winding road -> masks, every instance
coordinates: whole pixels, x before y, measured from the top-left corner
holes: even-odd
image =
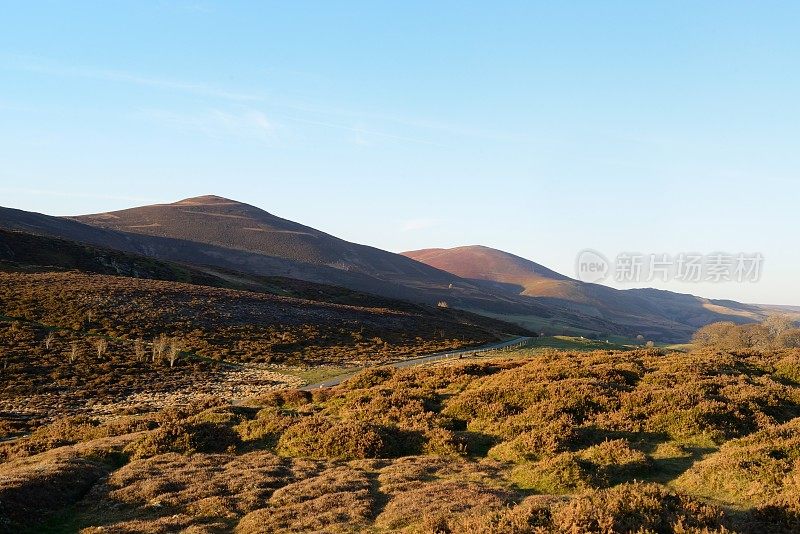
[[[467,355],[471,355],[505,349],[514,348],[521,348],[527,344],[531,337],[517,337],[509,340],[467,349],[462,349],[451,351],[442,352],[421,356],[387,364],[375,366],[369,368],[382,368],[387,367],[402,368],[420,365],[444,359]],[[334,377],[321,382],[307,385],[301,388],[303,391],[310,391],[321,388],[326,388],[336,386],[350,378],[361,370]]]

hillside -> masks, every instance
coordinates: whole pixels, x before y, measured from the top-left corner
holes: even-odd
[[[728,301],[714,301],[691,295],[651,289],[619,290],[602,285],[585,283],[562,275],[524,258],[485,246],[466,246],[448,249],[428,249],[404,252],[404,255],[467,279],[490,282],[496,290],[532,298],[555,309],[566,309],[572,312],[605,319],[623,326],[629,331],[639,330],[639,334],[649,337],[662,338],[664,329],[671,329],[674,338],[687,337],[700,326],[720,320],[731,320],[737,322],[757,321],[768,313],[760,307]]]
[[[126,340],[151,339],[162,333],[180,337],[185,348],[212,358],[236,361],[323,363],[327,361],[368,360],[378,361],[442,349],[495,340],[500,332],[479,324],[484,319],[437,309],[409,306],[397,308],[356,306],[174,282],[72,272],[0,273],[0,315],[54,327],[105,335]],[[514,328],[510,325],[487,321],[487,325]]]
[[[259,282],[252,286],[253,278],[291,279],[396,300],[433,305],[443,300],[451,307],[518,324],[532,331],[610,337],[616,335],[684,343],[699,326],[726,318],[740,322],[760,319],[766,313],[759,307],[651,290],[616,290],[604,286],[579,282],[525,259],[485,247],[462,247],[455,249],[429,249],[400,255],[352,243],[300,224],[282,219],[256,207],[219,197],[205,196],[177,202],[72,218],[55,217],[0,207],[0,228],[70,240],[183,265],[200,275],[225,280],[224,286],[258,290]]]
[[[351,243],[320,231],[273,215],[254,206],[212,195],[180,200],[174,203],[146,206],[112,212],[74,217],[75,220],[92,226],[124,232],[171,238],[271,256],[304,263],[323,265],[347,271],[358,272],[381,279],[396,281],[421,279],[427,284],[447,285],[454,281],[451,275],[402,256],[371,247]]]
[[[180,282],[222,288],[252,291],[321,302],[408,311],[416,313],[430,311],[430,306],[378,296],[341,287],[279,276],[261,276],[216,267],[163,261],[154,258],[73,241],[16,231],[0,230],[0,271],[17,272],[40,272],[76,270],[81,272]],[[512,333],[529,334],[518,326],[450,308],[436,310],[439,315],[462,319],[468,316],[470,321],[496,330]]]
[[[402,254],[418,261],[451,273],[455,273],[464,278],[501,282],[518,285],[523,293],[539,284],[545,284],[550,280],[565,281],[569,278],[524,258],[484,246],[477,245],[446,249],[438,248],[404,252]]]
[[[90,216],[87,220],[107,226],[94,226],[69,218],[64,218],[0,207],[0,229],[64,239],[205,269],[210,268],[250,275],[285,278],[344,288],[363,293],[429,305],[445,300],[454,308],[485,312],[496,315],[521,314],[550,318],[551,313],[544,307],[532,302],[523,302],[490,292],[467,281],[403,256],[347,242],[315,230],[301,231],[298,225],[274,217],[260,210],[241,204],[219,200],[199,207],[191,202],[142,208],[147,213],[154,211],[166,217],[172,213],[174,224],[161,226],[158,235],[115,230],[110,223],[101,222],[109,216]],[[183,214],[182,210],[203,212],[186,214],[194,224],[211,226],[209,243],[159,235],[172,233],[203,239],[197,232],[188,232],[175,213]],[[248,242],[251,224],[282,226],[297,232],[288,238],[283,231],[258,231],[260,246]],[[299,243],[296,248],[269,247],[276,234],[280,243]],[[262,222],[241,222],[254,212]],[[318,237],[321,245],[305,242]],[[234,210],[230,213],[218,214],[218,210]],[[230,248],[217,243],[246,248]],[[257,248],[264,248],[263,252],[252,252]],[[336,254],[340,261],[332,261]]]
[[[515,327],[460,312],[411,306],[397,309],[338,304],[185,283],[73,272],[0,272],[0,353],[3,369],[0,391],[0,435],[19,426],[20,419],[29,426],[56,413],[94,413],[93,404],[131,403],[134,397],[142,402],[207,392],[257,391],[299,382],[294,376],[282,374],[285,367],[340,366],[351,367],[406,358],[411,356],[496,341],[503,330]],[[174,346],[176,361],[167,361]]]

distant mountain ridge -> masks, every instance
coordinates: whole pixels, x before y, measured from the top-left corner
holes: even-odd
[[[718,320],[752,321],[763,317],[766,308],[654,290],[616,290],[609,287],[577,281],[527,259],[483,246],[458,247],[454,249],[427,249],[398,254],[350,242],[296,222],[283,219],[252,205],[208,194],[170,203],[74,217],[56,217],[0,207],[0,228],[61,238],[192,266],[203,266],[260,276],[276,276],[341,287],[374,295],[432,305],[444,300],[451,307],[512,321],[536,332],[596,333],[600,335],[619,335],[669,341],[686,341],[697,327]]]
[[[566,308],[578,313],[604,317],[618,324],[632,327],[646,322],[652,325],[677,323],[679,331],[689,332],[710,322],[725,320],[740,322],[761,320],[766,312],[759,306],[743,304],[730,301],[714,301],[691,295],[653,289],[638,289],[620,290],[597,284],[586,283],[568,277],[521,257],[502,251],[483,246],[464,246],[447,249],[426,249],[404,252],[406,256],[465,278],[482,280],[498,284],[497,288],[520,295],[535,298],[540,302]],[[642,334],[648,335],[644,328]]]

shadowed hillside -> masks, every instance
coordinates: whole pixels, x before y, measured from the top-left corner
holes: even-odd
[[[251,275],[288,278],[339,287],[379,296],[432,305],[445,299],[451,307],[491,313],[497,315],[510,313],[550,317],[550,311],[534,302],[526,303],[487,291],[465,280],[400,255],[350,243],[312,229],[302,232],[296,228],[306,228],[272,216],[256,208],[220,199],[217,203],[205,204],[211,212],[232,209],[241,213],[257,213],[265,222],[249,222],[243,225],[241,216],[232,213],[215,215],[188,213],[190,224],[181,223],[184,213],[179,210],[204,211],[195,204],[180,203],[154,207],[156,212],[172,213],[174,224],[170,231],[182,236],[192,233],[196,237],[199,233],[186,231],[183,226],[212,227],[209,240],[234,245],[237,239],[242,239],[247,250],[180,238],[129,232],[85,224],[76,220],[0,207],[0,228],[9,230],[54,237],[202,268],[209,267]],[[280,235],[277,242],[297,244],[296,248],[283,248],[273,243],[273,250],[278,256],[250,250],[257,247],[246,239],[251,224],[276,225],[281,221],[299,233],[289,237],[279,231],[274,232],[266,230],[255,232],[261,238],[255,241],[266,248],[274,235]],[[295,253],[301,249],[309,254],[315,249],[315,263],[305,262],[310,256]],[[340,261],[324,264],[324,259],[331,260],[337,253]],[[162,235],[168,233],[162,225],[159,231]],[[111,216],[89,216],[103,220]],[[319,237],[319,243],[313,242],[312,235]],[[150,213],[150,206],[141,209]]]
[[[209,266],[162,261],[154,258],[86,244],[73,241],[16,231],[0,230],[0,271],[21,272],[39,272],[73,270],[91,273],[180,282],[231,289],[245,290],[329,303],[417,312],[432,308],[411,302],[387,298],[342,287],[277,276],[262,276]],[[436,310],[439,315],[455,317],[471,317],[472,321],[506,332],[528,334],[524,330],[515,325],[450,308]]]
[[[184,199],[176,203],[147,206],[106,213],[76,217],[73,219],[93,226],[132,233],[173,238],[261,254],[306,263],[324,265],[348,271],[358,272],[384,279],[424,279],[426,283],[448,284],[454,281],[451,275],[405,257],[378,249],[348,242],[320,231],[273,215],[254,206],[212,195]]]

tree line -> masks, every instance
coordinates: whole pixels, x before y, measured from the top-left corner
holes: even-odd
[[[795,320],[785,315],[772,315],[767,317],[760,323],[737,324],[729,321],[718,322],[707,325],[699,329],[693,337],[693,343],[700,346],[722,349],[739,349],[743,348],[764,349],[800,348],[800,331]]]

